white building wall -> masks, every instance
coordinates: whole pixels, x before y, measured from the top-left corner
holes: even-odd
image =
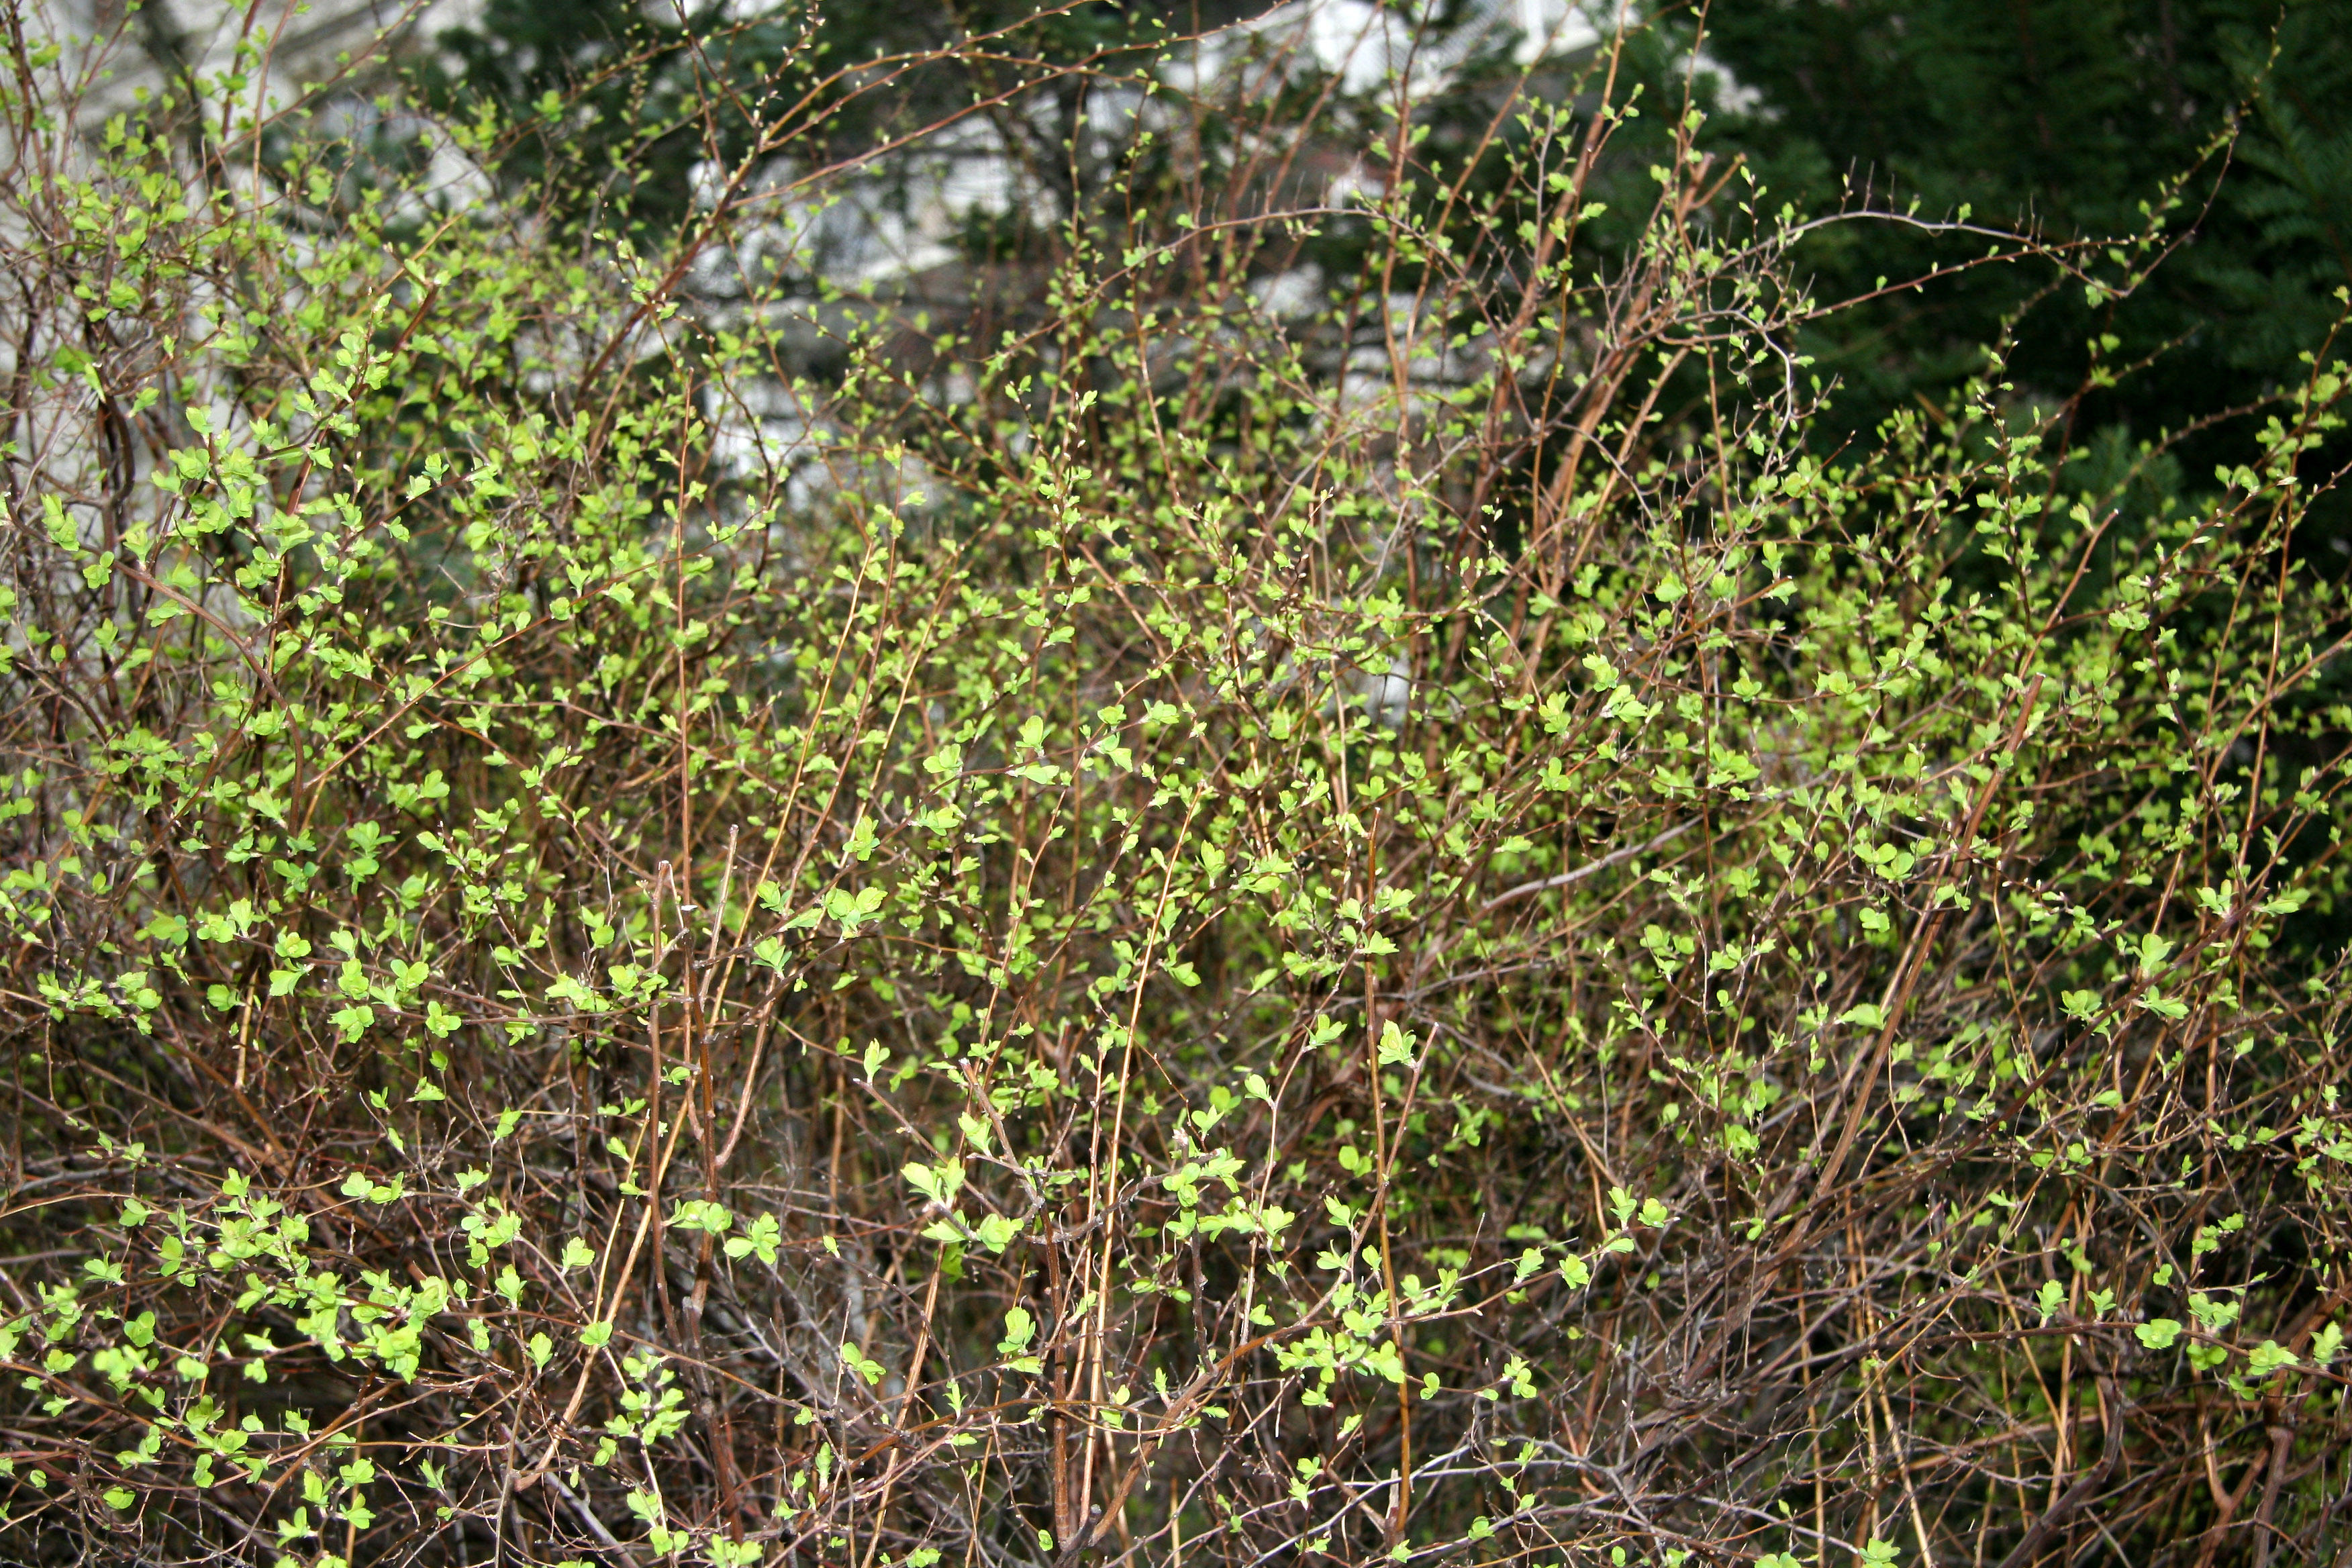
[[[250,6],[224,0],[145,0],[134,12],[121,0],[22,0],[28,25],[64,46],[66,61],[86,74],[85,115],[93,123],[133,102],[141,92],[157,93],[183,73],[205,81],[243,68],[252,79],[243,100],[265,113],[295,101],[302,85],[326,82],[341,75],[362,75],[394,51],[418,48],[437,33],[478,19],[481,0],[261,0]]]

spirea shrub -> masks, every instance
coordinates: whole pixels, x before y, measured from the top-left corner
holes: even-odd
[[[5,665],[0,667],[6,1067],[0,1553],[31,1563],[754,1564],[2053,1563],[2332,1563],[2343,1547],[2347,975],[2337,953],[2347,618],[2338,559],[2300,545],[2345,388],[2327,344],[2239,431],[2240,460],[2211,476],[2074,438],[2108,364],[2075,392],[2011,385],[1996,343],[1969,395],[1822,457],[1798,331],[1818,311],[1789,252],[1821,228],[1694,149],[1695,118],[1634,84],[1638,36],[1570,64],[1353,94],[1266,46],[1178,92],[1160,54],[1054,56],[1020,35],[793,76],[710,107],[757,130],[675,234],[599,225],[499,174],[500,132],[327,91],[269,108],[260,47],[103,120],[79,106],[85,54],[12,2],[5,90]],[[1024,240],[887,287],[850,287],[814,248],[886,166],[801,156],[844,99],[963,68],[999,85],[925,134],[958,135],[1005,103],[1117,101],[1073,205]],[[2159,192],[2143,235],[2064,253],[1945,223],[1936,234],[2099,300],[2140,287],[2179,222]]]

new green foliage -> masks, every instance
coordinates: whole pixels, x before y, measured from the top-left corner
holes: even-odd
[[[1497,97],[1475,159],[1423,151],[1410,95],[1347,97],[1266,58],[1233,86],[1018,60],[1035,90],[1132,90],[1103,201],[946,303],[885,288],[801,294],[746,256],[798,243],[759,178],[725,186],[673,252],[557,219],[490,181],[463,204],[390,177],[344,206],[311,197],[331,119],[156,104],[77,141],[68,80],[26,48],[5,80],[30,176],[0,195],[12,279],[1,914],[8,946],[5,1551],[97,1560],[1036,1563],[1098,1559],[1886,1562],[2322,1543],[2341,1484],[2346,976],[2308,930],[2343,894],[2345,585],[2296,542],[2346,389],[2328,343],[2194,500],[2147,500],[2148,447],[2090,488],[2065,452],[2075,398],[2021,395],[1995,343],[1961,395],[1822,458],[1780,199],[1708,161],[1682,117],[1621,252],[1575,237],[1628,110],[1605,47],[1575,98]],[[2147,230],[2073,266],[2127,293],[2177,219],[2159,201]],[[824,188],[786,106],[766,172]]]

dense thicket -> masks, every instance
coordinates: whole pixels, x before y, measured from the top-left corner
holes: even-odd
[[[672,230],[581,201],[562,99],[514,131],[387,96],[268,107],[237,70],[100,124],[77,113],[87,61],[12,0],[5,16],[5,663],[0,668],[7,1205],[0,1237],[0,1552],[38,1563],[1027,1564],[1113,1562],[2333,1563],[2345,1546],[2346,973],[2305,924],[2340,900],[2348,710],[2330,693],[2352,626],[2333,558],[2298,549],[2346,387],[2326,331],[2208,478],[2155,483],[2165,444],[2061,461],[2084,403],[2129,369],[2093,336],[2077,384],[2037,393],[1997,334],[1964,385],[1824,456],[1797,248],[1837,234],[1708,149],[1700,106],[1654,86],[1672,34],[1632,34],[1528,76],[1491,51],[1351,89],[1265,33],[1101,54],[1015,29],[740,80],[713,68]],[[1030,220],[882,284],[828,266],[847,220],[887,231],[932,151],[1006,113],[1086,132],[1001,211]],[[2196,210],[2173,184],[2112,244],[2065,246],[1947,223],[1912,230],[2088,301],[2136,297]],[[898,163],[843,146],[845,113],[904,140]]]

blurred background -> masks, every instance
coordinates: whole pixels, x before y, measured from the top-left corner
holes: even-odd
[[[1939,401],[1982,363],[1980,347],[2035,317],[2010,374],[2021,388],[2073,392],[2101,337],[2110,363],[2147,365],[2083,405],[2076,460],[2116,467],[2137,443],[2210,424],[2152,472],[2174,485],[2228,441],[2229,415],[2296,376],[2327,332],[2352,273],[2352,6],[2342,0],[1721,0],[1701,5],[1579,6],[1559,0],[1094,3],[1041,10],[1029,0],[817,5],[740,0],[682,7],[659,0],[321,0],[247,31],[249,7],[210,0],[73,0],[52,14],[79,32],[109,39],[106,92],[118,101],[221,64],[240,37],[269,38],[265,68],[292,89],[349,70],[353,123],[388,147],[420,128],[368,117],[368,82],[400,70],[449,110],[563,106],[564,168],[505,159],[505,177],[555,174],[569,197],[656,229],[684,221],[710,161],[709,128],[689,113],[706,77],[760,85],[800,61],[907,54],[1008,28],[1037,57],[1104,58],[1192,40],[1155,66],[1179,89],[1277,52],[1303,117],[1318,86],[1371,100],[1405,76],[1423,100],[1452,98],[1465,123],[1521,72],[1568,81],[1620,27],[1640,34],[1629,63],[1677,102],[1688,77],[1708,114],[1700,144],[1749,167],[1774,196],[1809,213],[1866,208],[1975,219],[2064,242],[2135,233],[2150,206],[2176,195],[2195,231],[2148,287],[2102,309],[2032,268],[1983,268],[1823,317],[1806,345],[1840,389],[1824,438],[1871,429],[1895,406]],[[1050,247],[1052,227],[1115,165],[1110,152],[1136,109],[1073,84],[879,163],[863,200],[815,216],[814,266],[834,278],[941,299],[964,297],[970,268]],[[1824,301],[1850,300],[1966,257],[1965,239],[1872,223],[1825,226],[1797,256]],[[972,89],[961,71],[940,71],[852,104],[831,132],[841,154],[868,151],[890,121],[910,127]],[[1615,158],[1636,179],[1666,126],[1618,142]],[[1627,237],[1602,222],[1583,241],[1602,256]],[[1094,134],[1093,156],[1066,156],[1082,124]]]

